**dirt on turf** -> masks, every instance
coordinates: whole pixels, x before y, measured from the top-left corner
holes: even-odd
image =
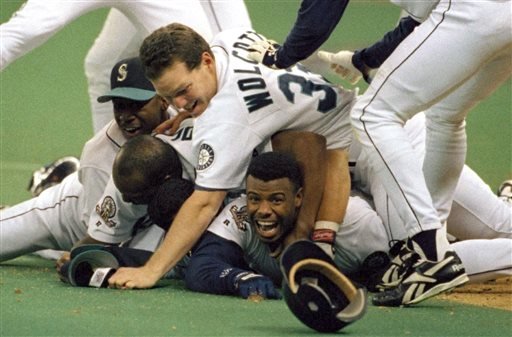
[[[469,284],[455,289],[450,292],[451,293],[438,295],[440,299],[442,299],[480,306],[496,308],[512,311],[512,277],[502,278],[495,281],[491,281],[483,283]]]

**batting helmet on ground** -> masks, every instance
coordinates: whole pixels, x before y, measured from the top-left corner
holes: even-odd
[[[356,288],[350,280],[340,272],[330,257],[319,247],[311,241],[302,240],[294,243],[287,247],[283,253],[280,262],[283,275],[283,296],[289,308],[295,316],[307,326],[320,332],[334,332],[361,318],[366,313],[366,291],[360,288]]]
[[[153,252],[138,249],[123,247],[93,244],[95,245],[84,245],[74,248],[71,252],[70,261],[63,266],[60,271],[60,276],[62,280],[74,286],[108,287],[108,278],[120,267],[140,267],[148,260]]]

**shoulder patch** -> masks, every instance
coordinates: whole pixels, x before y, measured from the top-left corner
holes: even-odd
[[[237,228],[242,231],[247,231],[247,227],[250,226],[249,217],[247,213],[247,209],[245,205],[240,208],[239,209],[237,205],[233,205],[229,210],[231,214]]]
[[[211,146],[205,143],[202,143],[199,149],[198,161],[196,170],[200,171],[204,170],[211,166],[214,160],[215,155],[213,150]]]
[[[109,227],[114,227],[117,223],[111,219],[116,215],[117,207],[112,197],[108,196],[106,196],[103,200],[101,204],[101,206],[97,204],[95,210],[97,214],[101,217],[105,224]],[[97,223],[98,226],[102,224],[98,223]]]

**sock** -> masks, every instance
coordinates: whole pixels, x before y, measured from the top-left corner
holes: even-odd
[[[445,228],[446,226],[441,227],[443,228],[423,231],[415,235],[411,238],[413,249],[423,258],[433,261],[439,261],[443,259],[447,251],[453,250],[450,245],[448,241]]]

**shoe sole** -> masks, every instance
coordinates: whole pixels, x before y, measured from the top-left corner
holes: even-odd
[[[416,304],[439,294],[450,290],[454,288],[462,285],[469,281],[467,274],[462,274],[448,283],[440,284],[434,287],[417,297],[409,301],[402,303],[405,305]]]

